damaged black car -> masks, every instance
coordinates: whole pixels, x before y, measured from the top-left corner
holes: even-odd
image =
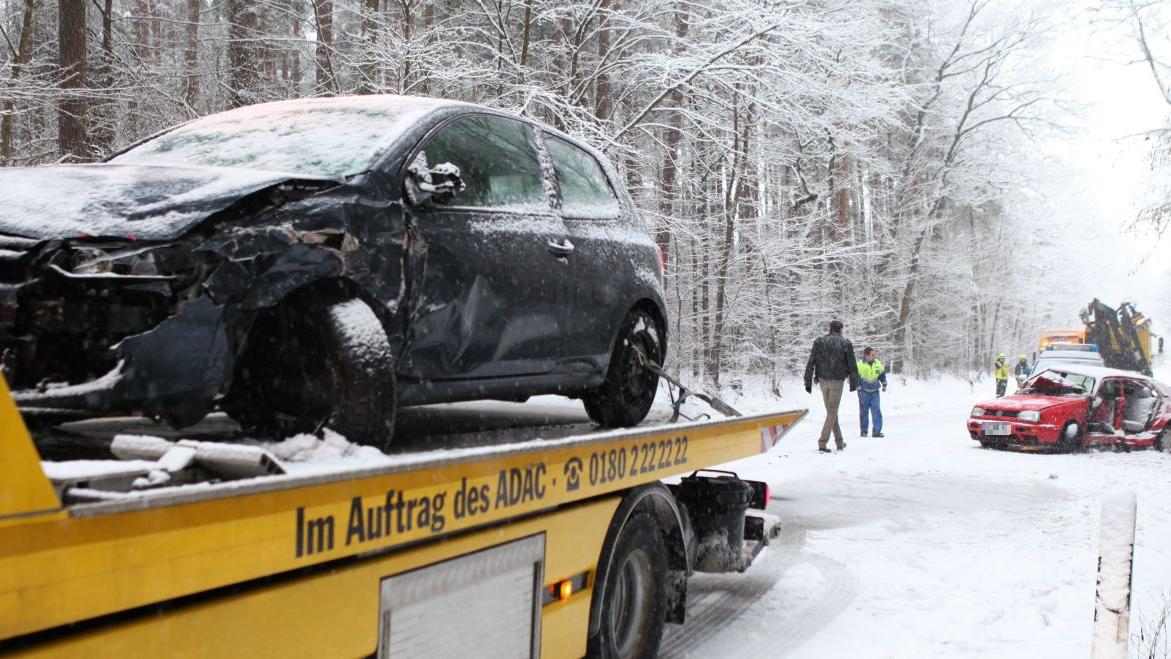
[[[644,366],[645,360],[661,363],[666,347],[666,317],[662,294],[663,260],[613,169],[598,152],[543,124],[473,105],[418,97],[367,96],[276,102],[200,118],[149,138],[99,164],[0,169],[0,346],[3,371],[26,419],[54,423],[74,418],[143,414],[185,428],[219,408],[250,432],[272,437],[330,427],[353,440],[386,448],[392,439],[396,407],[471,399],[523,400],[532,395],[554,393],[581,398],[591,419],[604,426],[637,425],[650,410],[658,377]]]

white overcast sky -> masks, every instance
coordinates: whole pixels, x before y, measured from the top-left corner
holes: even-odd
[[[1093,0],[1063,3],[1066,15],[1060,22],[1066,26],[1054,37],[1047,67],[1060,77],[1056,85],[1061,96],[1073,102],[1065,122],[1070,124],[1070,132],[1047,139],[1040,149],[1051,157],[1052,171],[1040,191],[1048,201],[1057,231],[1068,232],[1070,238],[1059,242],[1079,266],[1081,282],[1071,282],[1068,323],[1076,322],[1075,311],[1095,296],[1114,307],[1124,299],[1133,301],[1165,329],[1171,329],[1171,237],[1158,242],[1152,236],[1123,231],[1123,225],[1133,219],[1149,194],[1150,176],[1145,132],[1164,126],[1171,109],[1163,100],[1147,68],[1137,62],[1140,53],[1128,27],[1104,24],[1099,14],[1089,10]]]

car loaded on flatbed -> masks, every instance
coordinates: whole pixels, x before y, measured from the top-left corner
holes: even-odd
[[[468,104],[420,97],[362,96],[267,103],[207,116],[160,133],[98,164],[0,169],[0,365],[26,418],[37,426],[80,417],[144,414],[184,429],[218,408],[255,436],[281,436],[331,427],[351,440],[387,449],[392,439],[395,411],[401,406],[475,399],[523,400],[538,393],[580,397],[591,419],[605,427],[634,426],[645,417],[654,399],[659,375],[641,366],[640,355],[662,363],[667,337],[662,256],[611,165],[595,150],[539,122]]]

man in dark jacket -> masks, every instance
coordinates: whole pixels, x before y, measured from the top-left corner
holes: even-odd
[[[838,420],[838,410],[846,381],[849,380],[849,391],[855,391],[858,383],[857,363],[851,342],[842,336],[843,322],[834,319],[829,326],[829,333],[815,340],[807,364],[804,376],[804,382],[806,393],[812,393],[812,383],[819,383],[826,411],[826,417],[818,442],[819,451],[829,454],[828,441],[832,430],[837,449],[842,451],[846,446]]]

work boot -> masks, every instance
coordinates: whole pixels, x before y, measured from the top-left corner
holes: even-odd
[[[867,437],[868,435],[867,431],[862,431],[860,435],[862,437]],[[880,434],[876,433],[875,436],[880,436]]]
[[[819,446],[818,450],[822,453],[832,453],[832,451],[826,446]]]
[[[837,445],[837,451],[842,451],[846,448],[847,444],[846,443],[842,443],[842,444]]]
[[[872,436],[875,438],[882,438],[886,436],[882,433],[880,432],[875,431]]]

